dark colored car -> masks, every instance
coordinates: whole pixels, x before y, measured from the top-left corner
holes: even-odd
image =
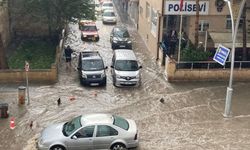
[[[104,66],[103,60],[98,51],[85,51],[80,53],[78,63],[78,68],[80,79],[81,84],[84,85],[91,85],[96,84],[105,86],[106,84],[106,71],[107,67]]]
[[[126,27],[122,26],[115,26],[112,31],[110,36],[110,40],[112,49],[132,49],[132,41],[131,41],[129,33]]]

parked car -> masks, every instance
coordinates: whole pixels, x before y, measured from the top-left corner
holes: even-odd
[[[106,73],[107,65],[105,68],[104,65],[103,60],[98,51],[83,51],[85,52],[80,52],[78,62],[78,68],[77,68],[79,72],[80,81],[82,85],[91,85],[96,84],[105,86],[106,84]]]
[[[94,21],[88,20],[80,20],[79,23],[79,28],[81,31],[81,38],[84,42],[84,40],[99,41],[99,37],[98,30],[96,26],[96,23]]]
[[[122,26],[115,26],[111,32],[110,39],[112,49],[120,49],[118,48],[124,49],[124,48],[128,49],[132,49],[132,41],[131,41],[129,33],[126,27]]]
[[[115,50],[113,56],[111,66],[111,73],[113,81],[113,85],[116,86],[140,86],[141,82],[141,78],[140,69],[143,67],[139,65],[135,55],[133,51],[129,49],[118,49],[120,50]]]
[[[103,24],[108,23],[116,24],[117,22],[117,18],[115,12],[112,10],[105,10],[102,15],[102,20]]]
[[[87,115],[82,115],[75,118],[68,122],[59,123],[55,124],[49,126],[43,130],[40,137],[39,137],[37,145],[39,150],[90,150],[105,149],[118,150],[132,148],[138,146],[138,133],[136,124],[134,120],[128,119],[123,118],[119,116],[108,114],[85,114]]]
[[[102,12],[104,12],[106,10],[113,10],[114,8],[112,1],[104,1],[102,4]]]

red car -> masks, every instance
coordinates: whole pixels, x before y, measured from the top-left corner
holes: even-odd
[[[90,40],[93,41],[99,41],[99,37],[98,30],[94,21],[82,20],[79,23],[79,28],[81,31],[81,39],[84,41]]]

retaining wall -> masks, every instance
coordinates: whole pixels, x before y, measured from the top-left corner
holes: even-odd
[[[165,74],[166,76],[168,81],[170,82],[179,81],[229,81],[230,73],[230,69],[177,69],[175,60],[172,59],[167,56],[166,55]],[[250,69],[241,69],[235,68],[237,69],[234,69],[233,77],[233,81],[250,81]]]

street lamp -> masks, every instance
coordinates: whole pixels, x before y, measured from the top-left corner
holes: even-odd
[[[238,16],[236,21],[236,25],[234,29],[234,22],[232,12],[231,4],[230,0],[224,0],[228,5],[231,17],[232,27],[232,35],[233,39],[232,44],[232,52],[231,67],[230,75],[229,86],[227,88],[227,93],[226,97],[225,110],[223,116],[226,117],[231,117],[230,113],[231,111],[231,104],[233,91],[232,87],[233,77],[234,64],[235,54],[235,45],[236,37],[238,30],[238,28],[241,16],[246,0],[242,0],[241,6],[240,7]]]

